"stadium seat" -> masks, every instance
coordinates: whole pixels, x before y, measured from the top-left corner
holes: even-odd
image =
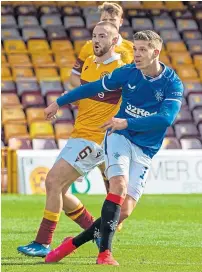
[[[191,139],[181,139],[180,142],[183,150],[184,149],[202,149],[202,145],[199,139],[193,138]]]
[[[176,138],[172,137],[165,137],[163,141],[161,149],[180,149],[181,147],[179,142]]]
[[[32,64],[30,60],[28,55],[26,54],[9,54],[8,57],[8,61],[11,67],[32,67]]]
[[[12,28],[16,28],[17,24],[14,16],[10,15],[4,15],[2,16],[1,17],[1,24],[2,28],[10,28],[8,27]]]
[[[48,138],[53,139],[54,137],[54,131],[51,123],[46,121],[37,121],[39,122],[34,122],[30,124],[30,135],[32,139],[37,138],[42,138],[40,139]]]
[[[174,20],[179,19],[192,19],[193,17],[192,13],[190,12],[192,11],[186,10],[173,10],[171,13],[171,15]]]
[[[150,29],[153,29],[153,25],[151,20],[147,18],[133,18],[132,21],[132,26],[133,30],[138,31]]]
[[[182,52],[184,53],[178,52],[173,52],[175,53],[170,53],[169,55],[171,58],[171,62],[174,68],[176,68],[180,65],[184,65],[184,66],[186,65],[190,67],[190,66],[192,63],[192,59],[189,53],[187,52]]]
[[[41,94],[44,96],[48,94],[48,93],[52,93],[52,92],[61,94],[63,92],[63,88],[61,82],[59,81],[41,81],[40,84],[41,90]]]
[[[23,124],[7,124],[4,126],[5,140],[6,144],[10,138],[17,137],[29,138],[29,135],[27,130],[27,126]]]
[[[179,32],[182,32],[186,30],[198,30],[198,27],[195,21],[196,20],[189,19],[185,20],[187,19],[177,19],[176,22],[177,28]]]
[[[202,54],[202,40],[189,40],[191,41],[187,41],[188,48],[190,52],[190,54],[194,55],[195,54]]]
[[[186,98],[190,93],[201,93],[202,91],[202,84],[197,82],[186,82],[182,83],[184,84],[184,94]]]
[[[166,135],[168,137],[174,137],[175,135],[175,133],[173,127],[171,127],[171,126],[167,128]]]
[[[66,106],[61,108],[60,108],[57,113],[57,116],[56,123],[66,123],[68,121],[74,121],[74,118],[72,114],[70,106]]]
[[[15,138],[10,138],[8,141],[8,147],[13,150],[24,149],[22,150],[32,149],[32,144],[30,139],[29,138],[13,137]]]
[[[47,34],[48,40],[52,41],[51,40],[63,39],[67,39],[67,34],[64,27],[63,26],[59,26],[55,27],[56,26],[50,26],[52,27],[48,27],[47,30]]]
[[[74,50],[76,55],[78,56],[81,50],[81,49],[85,44],[87,40],[77,40],[75,41],[74,42]]]
[[[185,97],[182,98],[182,103],[181,108],[187,110],[188,108],[187,99],[186,101]]]
[[[48,54],[33,54],[32,57],[32,61],[33,65],[35,68],[40,67],[55,67],[56,65],[54,61],[53,60],[52,55]]]
[[[190,111],[189,110],[181,109],[176,118],[175,123],[190,122],[192,122],[192,116]]]
[[[182,35],[183,39],[185,42],[191,40],[198,40],[202,39],[202,35],[200,31],[198,30],[192,31],[194,30],[190,31],[189,30],[187,31],[183,31]]]
[[[187,66],[188,67],[184,66],[183,65],[183,69],[181,68],[179,68],[178,69],[179,65],[176,70],[178,75],[182,80],[186,82],[187,81],[193,81],[194,83],[195,79],[197,83],[198,79],[198,75],[197,72],[194,68],[190,67],[190,68]]]
[[[192,137],[197,137],[198,135],[198,131],[196,127],[196,125],[189,123],[183,123],[179,124],[176,124],[175,127],[175,133],[178,139]]]
[[[73,125],[70,121],[69,123],[56,123],[55,126],[55,133],[56,139],[68,139],[73,130]]]
[[[195,67],[199,70],[200,68],[201,70],[202,64],[202,55],[194,55],[193,58]]]
[[[71,28],[69,31],[71,40],[75,41],[73,42],[80,40],[86,40],[91,39],[91,35],[89,30],[85,28]]]
[[[48,93],[46,97],[46,103],[48,107],[51,103],[52,103],[56,101],[57,98],[61,96],[61,94],[57,93]]]
[[[144,1],[142,2],[143,4],[143,8],[146,9],[150,10],[153,9],[163,9],[161,10],[165,9],[165,7],[163,1]]]
[[[192,113],[193,113],[194,120],[197,126],[199,123],[202,123],[202,108],[196,108],[198,109],[194,109]]]
[[[68,29],[74,27],[85,27],[85,24],[83,18],[79,16],[65,16],[64,19],[64,25],[66,29]]]
[[[18,30],[13,28],[5,28],[7,29],[2,29],[1,31],[2,39],[3,41],[8,40],[17,40],[19,39],[20,41],[21,37]]]
[[[10,5],[4,5],[2,2],[1,9],[1,14],[4,15],[13,15],[14,14],[14,10],[12,6]]]
[[[37,18],[34,16],[26,16],[22,15],[24,16],[20,15],[22,16],[18,16],[18,25],[20,28],[31,27],[35,27],[39,25]]]
[[[1,92],[4,93],[16,92],[16,88],[14,82],[9,80],[3,80],[2,78],[1,83]]]
[[[171,67],[171,63],[169,57],[166,55],[160,55],[160,61],[164,63],[166,65],[170,67]]]
[[[35,71],[38,81],[60,81],[60,78],[56,69],[54,68],[36,68]]]
[[[33,139],[32,141],[33,149],[36,150],[48,150],[57,149],[57,146],[54,139]]]
[[[16,107],[20,108],[21,106],[19,99],[17,95],[13,93],[2,93],[1,96],[1,104],[2,108]]]
[[[6,81],[12,80],[12,77],[10,69],[7,67],[2,67],[1,72],[1,76],[2,80],[8,80]]]
[[[37,54],[42,53],[43,55],[45,51],[46,53],[47,54],[51,53],[51,50],[50,50],[48,42],[45,40],[30,40],[27,42],[28,50],[31,54]]]
[[[53,53],[55,53],[59,54],[64,52],[64,53],[69,55],[72,54],[73,54],[74,50],[73,52],[73,47],[71,42],[67,40],[58,40],[54,41],[51,41],[51,48]]]
[[[135,8],[140,9],[138,8],[143,8],[143,6],[141,2],[142,1],[123,1],[122,0],[121,5],[124,9],[128,9],[130,12],[130,10]]]
[[[17,123],[21,124],[25,124],[26,122],[25,114],[23,110],[21,108],[17,108],[13,107],[11,108],[6,108],[2,109],[2,121],[3,125],[10,123],[17,124]]]
[[[162,30],[160,31],[160,35],[162,38],[164,42],[173,41],[180,41],[181,39],[179,32],[175,29],[170,29],[172,30],[167,29],[169,30]]]
[[[65,67],[72,68],[74,65],[76,61],[76,59],[74,55],[69,55],[69,56],[65,54],[56,54],[55,57],[55,61],[57,65],[57,66],[61,67]]]
[[[4,42],[5,51],[7,54],[11,54],[13,53],[15,54],[22,53],[22,54],[27,52],[27,51],[24,41],[18,40],[7,40],[5,41]]]
[[[16,7],[16,14],[18,15],[22,15],[26,16],[31,15],[37,15],[37,11],[36,7],[35,7],[31,4],[34,2],[31,2],[29,6],[28,1],[26,1],[24,5],[23,5],[21,1],[19,1],[19,5],[21,6]]]
[[[125,39],[129,40],[133,40],[133,29],[129,26],[127,27],[121,27],[120,32],[121,36]]]
[[[41,22],[42,27],[46,29],[47,28],[51,26],[61,26],[62,24],[62,22],[59,15],[42,15],[40,20]]]
[[[33,107],[43,107],[45,105],[43,97],[39,94],[33,93],[34,94],[24,93],[22,95],[22,104],[24,108]]]
[[[65,67],[61,67],[63,68],[60,68],[60,74],[62,82],[64,82],[68,80],[70,76],[72,68]]]
[[[85,18],[86,20],[86,28],[90,30],[92,30],[99,21],[100,19],[100,15],[98,14],[92,14],[94,15],[89,15]]]
[[[188,98],[188,102],[190,110],[192,110],[199,107],[202,107],[202,93],[198,93],[200,94],[190,94]]]
[[[27,120],[28,124],[30,124],[37,121],[42,121],[46,120],[44,118],[44,108],[35,108],[29,107],[31,108],[27,108],[26,111]]]
[[[202,124],[198,124],[200,125],[198,126],[201,137],[202,137]]]
[[[24,28],[22,31],[22,36],[24,41],[27,41],[31,39],[42,39],[46,38],[45,32],[40,28],[38,27],[31,27],[27,28]]]
[[[168,53],[175,52],[187,52],[187,49],[183,41],[170,41],[166,43],[166,48],[168,52]]]
[[[12,71],[13,75],[13,79],[16,81],[17,80],[35,80],[36,78],[32,69],[31,68],[21,67],[23,68],[16,67],[18,68],[13,68]]]
[[[23,93],[27,93],[38,94],[40,93],[40,88],[37,82],[35,81],[22,81],[17,80],[16,82],[17,88],[17,92],[20,97]]]
[[[66,6],[62,8],[62,14],[65,16],[69,16],[67,15],[74,16],[81,15],[81,11],[80,7],[76,6],[78,7],[68,6]]]
[[[157,31],[166,30],[166,29],[170,30],[171,29],[175,29],[175,26],[173,21],[171,20],[173,19],[167,18],[160,18],[156,17],[158,18],[154,18],[154,29]]]
[[[175,10],[184,10],[186,8],[182,2],[183,1],[165,1],[165,8],[168,10],[172,10],[170,11]]]
[[[40,6],[39,10],[41,15],[54,15],[52,14],[56,15],[55,14],[59,15],[60,13],[59,14],[59,9],[55,6],[50,6],[48,2],[47,5]]]

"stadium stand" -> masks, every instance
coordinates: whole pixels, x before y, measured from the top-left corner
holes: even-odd
[[[92,28],[99,19],[99,15],[96,13],[98,2],[89,1],[79,2],[58,1],[46,2],[31,1],[27,2],[12,1],[12,2],[1,2],[1,23],[2,37],[1,62],[2,122],[3,126],[2,135],[2,146],[8,146],[14,149],[53,149],[63,147],[73,128],[73,124],[77,114],[77,109],[73,104],[63,108],[59,111],[57,121],[52,124],[43,120],[43,109],[61,95],[64,90],[68,91],[67,82],[79,51],[91,35]],[[185,95],[181,111],[172,127],[168,129],[163,145],[163,149],[202,149],[202,143],[202,7],[200,1],[190,1],[186,2],[176,1],[160,1],[154,2],[130,1],[132,2],[122,1],[121,4],[125,11],[125,19],[120,31],[124,38],[131,40],[134,32],[144,29],[153,29],[161,35],[165,43],[160,58],[162,62],[176,70],[183,81],[185,88]]]

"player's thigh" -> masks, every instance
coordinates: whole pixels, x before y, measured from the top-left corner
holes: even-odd
[[[85,175],[95,167],[102,163],[103,163],[104,159],[103,150],[99,145],[91,141],[79,138],[71,138],[73,139],[69,139],[66,145],[63,150],[58,157],[58,159],[62,158],[70,164],[74,169],[78,171],[79,174],[84,176]]]
[[[129,180],[128,185],[127,194],[131,197],[137,202],[138,202],[144,191],[145,186],[149,171],[149,167],[133,161],[131,161],[130,170]]]
[[[131,149],[129,144],[127,140],[124,136],[114,133],[109,136],[107,135],[106,134],[104,143],[105,163],[105,173],[106,177],[110,180],[113,177],[120,176],[124,176],[128,181],[129,173],[129,169],[131,157]]]

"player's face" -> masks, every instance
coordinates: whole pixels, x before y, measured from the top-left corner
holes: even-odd
[[[103,21],[112,23],[117,27],[115,28],[119,29],[123,22],[123,19],[119,16],[117,15],[113,16],[107,12],[105,11],[103,12],[102,13],[100,19],[100,21]]]
[[[157,55],[157,53],[155,49],[150,47],[148,41],[141,40],[137,40],[135,41],[134,42],[134,60],[137,68],[139,69],[143,69],[147,68],[152,64],[155,59]]]
[[[100,57],[107,53],[111,47],[113,42],[112,39],[111,33],[108,31],[106,27],[100,26],[96,26],[93,31],[92,40],[93,44],[94,54],[99,57]]]

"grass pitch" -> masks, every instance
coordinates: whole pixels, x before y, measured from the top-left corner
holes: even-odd
[[[97,250],[96,245],[90,242],[78,249],[76,253],[65,258],[60,263],[49,265],[43,263],[44,259],[28,257],[18,254],[16,248],[20,245],[24,245],[34,240],[43,212],[45,200],[45,196],[30,196],[2,195],[2,271],[15,272],[96,272],[104,271],[117,272],[202,272],[202,195],[163,195],[159,196],[151,195],[144,195],[141,200],[132,216],[125,221],[123,230],[115,236],[113,248],[113,252],[114,256],[120,264],[120,267],[102,266],[95,265]],[[56,231],[52,247],[57,246],[65,236],[70,236],[79,233],[80,229],[76,224],[66,217],[62,215]],[[98,217],[99,215],[104,196],[83,196],[78,196],[94,215]]]

